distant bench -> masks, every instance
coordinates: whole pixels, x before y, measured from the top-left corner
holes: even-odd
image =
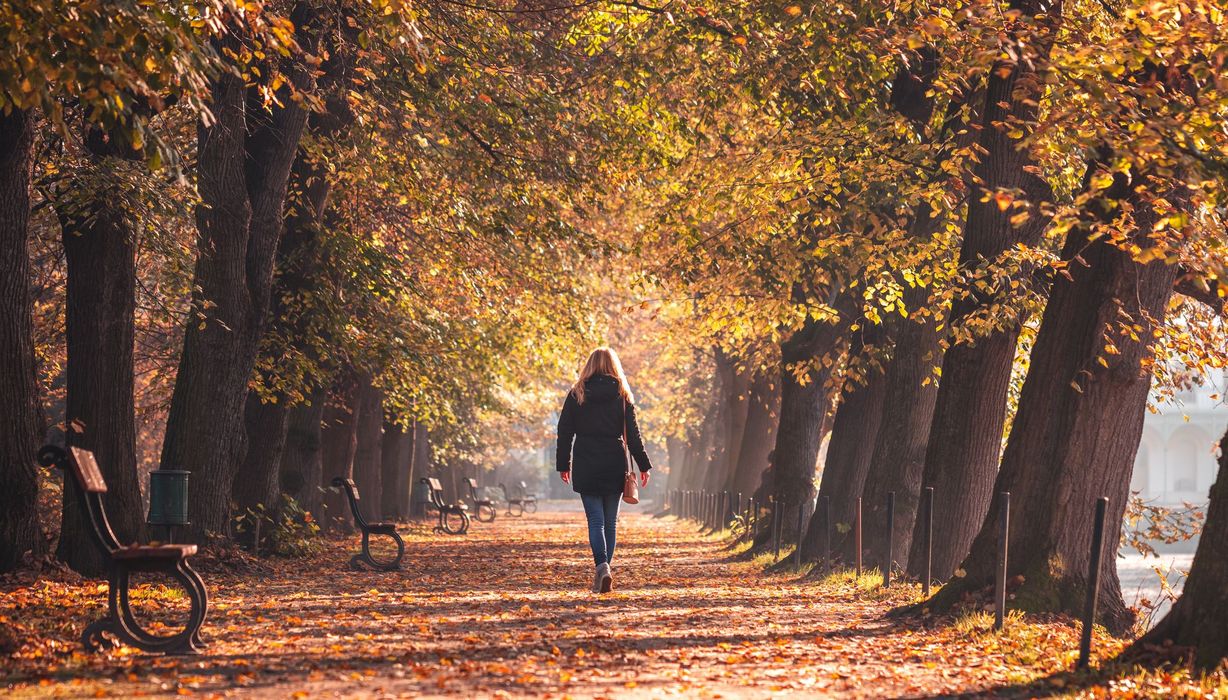
[[[362,515],[358,504],[360,497],[356,486],[352,479],[337,477],[332,479],[332,486],[341,489],[347,497],[356,525],[362,533],[362,551],[351,558],[350,565],[354,568],[361,568],[361,564],[365,563],[375,570],[384,571],[398,570],[404,553],[404,543],[397,531],[395,523],[389,522],[380,522],[368,523]],[[371,535],[391,537],[397,544],[397,552],[395,558],[388,560],[379,560],[371,555],[369,543]]]
[[[537,495],[528,491],[528,487],[525,481],[519,481],[520,497],[524,505],[525,511],[529,513],[536,513],[538,508],[538,502]]]
[[[526,482],[522,481],[518,483],[518,491],[512,492],[503,484],[498,485],[504,494],[504,498],[507,503],[507,510],[506,514],[515,517],[520,517],[526,512],[535,513],[538,507],[536,495],[528,492]]]
[[[433,532],[457,535],[466,535],[470,525],[470,518],[467,505],[457,503],[448,504],[445,499],[441,482],[436,478],[428,477],[421,479],[421,483],[428,484],[430,503],[437,510],[439,519],[438,525],[433,528]],[[457,522],[453,523],[454,517]]]
[[[479,522],[488,523],[496,521],[497,511],[494,501],[489,498],[484,498],[479,495],[479,487],[476,479],[470,478],[464,480],[468,488],[471,500],[473,502],[475,511],[473,517]]]
[[[83,514],[90,527],[91,539],[107,560],[109,585],[108,615],[86,627],[81,638],[86,650],[93,651],[108,640],[102,634],[110,633],[127,645],[149,652],[170,653],[194,653],[205,648],[198,634],[207,616],[208,596],[203,580],[188,564],[187,558],[197,552],[197,545],[190,544],[120,545],[110,525],[102,501],[107,488],[92,452],[75,447],[64,449],[49,444],[40,450],[37,461],[45,467],[55,466],[72,475],[80,489]],[[135,619],[130,608],[130,576],[131,572],[161,572],[178,580],[188,594],[191,606],[188,621],[183,630],[172,635],[157,635],[143,629]]]
[[[499,487],[502,492],[507,505],[507,509],[505,514],[514,517],[521,517],[524,513],[524,500],[518,496],[514,496],[502,482]]]

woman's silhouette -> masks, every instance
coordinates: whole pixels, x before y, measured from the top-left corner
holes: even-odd
[[[584,365],[575,384],[566,397],[559,419],[556,467],[564,482],[570,483],[581,496],[588,524],[589,540],[596,568],[593,585],[593,592],[610,592],[613,584],[610,566],[615,548],[618,510],[628,468],[627,450],[639,466],[641,486],[647,485],[651,464],[643,444],[637,423],[633,397],[617,354],[611,348],[601,347],[593,351]]]

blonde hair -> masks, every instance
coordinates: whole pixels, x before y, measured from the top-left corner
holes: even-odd
[[[606,375],[611,376],[618,380],[620,394],[629,403],[633,403],[634,399],[628,384],[623,368],[616,352],[611,348],[602,346],[593,350],[579,372],[578,378],[572,389],[578,404],[584,404],[584,384],[590,378],[597,375]]]

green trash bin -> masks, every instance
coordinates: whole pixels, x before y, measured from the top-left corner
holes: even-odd
[[[188,484],[190,471],[182,470],[159,470],[151,471],[149,485],[150,505],[147,521],[148,525],[166,527],[168,542],[171,538],[171,528],[190,524],[188,517]]]
[[[427,506],[430,502],[430,489],[428,484],[419,481],[413,485],[411,492],[411,517],[422,517],[426,515]]]

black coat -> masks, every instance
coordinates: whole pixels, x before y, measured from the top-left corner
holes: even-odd
[[[647,472],[652,468],[637,425],[634,405],[622,399],[617,378],[598,374],[585,382],[585,403],[579,404],[573,392],[568,393],[559,418],[556,468],[558,472],[572,471],[572,486],[575,491],[582,494],[609,495],[622,493],[626,469],[626,459],[623,442],[624,420],[628,447],[641,472]]]

